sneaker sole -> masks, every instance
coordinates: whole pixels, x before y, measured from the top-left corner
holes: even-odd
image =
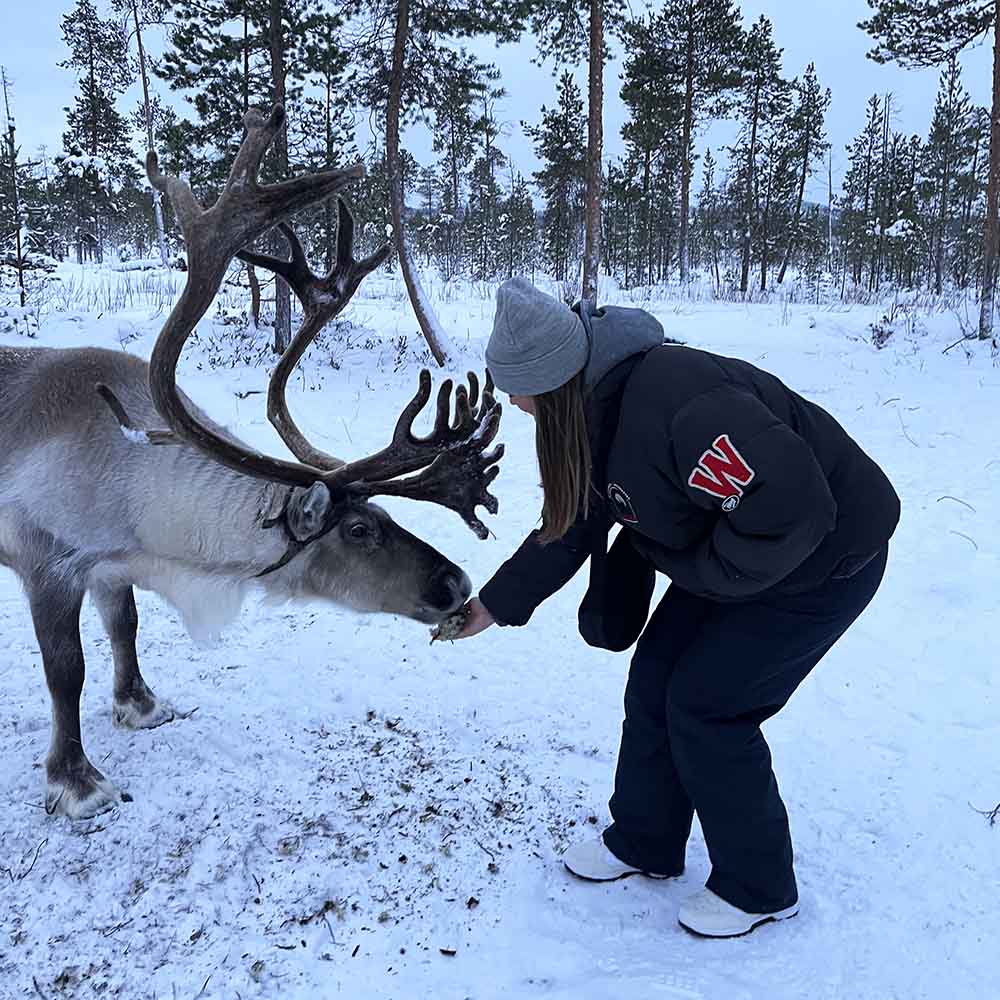
[[[598,877],[583,875],[577,872],[564,862],[564,868],[576,878],[582,881],[597,883],[604,883],[617,881],[637,875],[640,875],[653,880],[665,880],[678,877],[680,875],[667,875],[650,873],[638,869],[626,871],[618,875],[603,877]]]
[[[709,939],[729,939],[747,935],[757,928],[769,922],[777,922],[793,918],[799,913],[799,907],[797,903],[795,906],[770,914],[762,915],[747,928],[713,932],[707,932],[695,929],[687,924],[678,916],[678,922],[683,929],[698,937]]]

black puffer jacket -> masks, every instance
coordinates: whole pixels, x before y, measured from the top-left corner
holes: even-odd
[[[536,607],[576,573],[616,520],[632,533],[633,545],[679,588],[723,603],[808,591],[835,577],[853,575],[889,540],[899,519],[899,500],[886,476],[827,412],[788,389],[776,378],[747,363],[680,346],[663,345],[626,359],[601,379],[587,400],[594,465],[593,500],[588,518],[579,520],[560,541],[542,546],[535,531],[480,591],[480,599],[498,621],[512,626],[526,623]]]

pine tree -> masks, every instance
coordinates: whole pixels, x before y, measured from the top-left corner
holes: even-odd
[[[876,47],[868,55],[878,63],[896,59],[904,65],[941,65],[967,47],[978,42],[987,33],[993,31],[993,79],[986,218],[984,225],[984,258],[979,336],[984,339],[992,338],[998,266],[1000,258],[1000,0],[868,0],[875,16],[859,25],[876,39]]]
[[[446,356],[443,333],[420,286],[419,277],[407,255],[401,182],[400,132],[403,121],[417,117],[426,120],[436,92],[455,59],[455,40],[489,34],[495,36],[498,42],[511,41],[519,36],[531,3],[484,0],[462,5],[439,4],[436,0],[375,0],[371,3],[350,5],[364,15],[364,26],[356,53],[356,71],[352,79],[353,91],[364,106],[385,108],[386,156],[396,249],[413,310],[422,332],[438,364],[444,364]],[[391,45],[387,44],[386,24],[392,24]]]
[[[804,210],[799,222],[797,239],[799,266],[802,275],[806,281],[813,284],[816,290],[815,303],[820,304],[822,291],[822,280],[828,269],[828,228],[827,210],[816,205],[811,205]]]
[[[263,109],[268,105],[270,52],[268,41],[269,10],[263,0],[166,0],[172,27],[169,38],[170,46],[153,70],[175,91],[181,91],[194,110],[193,119],[178,119],[172,111],[162,117],[158,134],[159,146],[169,163],[186,174],[196,195],[208,202],[221,187],[243,138],[242,118],[251,107]],[[260,323],[261,288],[252,264],[246,266],[251,295],[250,314],[254,328]]]
[[[621,271],[624,261],[623,251],[625,243],[622,237],[624,233],[623,210],[623,171],[619,163],[610,163],[605,178],[604,195],[602,202],[602,267],[605,273],[617,276]]]
[[[874,259],[868,261],[873,252],[873,240],[876,228],[875,189],[877,166],[877,155],[884,127],[882,102],[876,94],[868,100],[865,128],[848,148],[849,166],[843,184],[844,194],[842,200],[842,228],[845,244],[845,259],[852,269],[854,283],[860,286],[866,264],[871,264],[870,273],[874,273]]]
[[[748,289],[753,245],[760,225],[761,191],[759,169],[762,125],[776,117],[787,92],[787,84],[781,78],[781,50],[774,44],[771,23],[763,14],[748,33],[741,67],[742,76],[737,105],[741,121],[741,134],[737,145],[731,150],[737,186],[740,190],[743,234],[740,288],[745,293]]]
[[[30,223],[29,236],[31,251],[62,259],[65,255],[57,234],[55,221],[56,207],[53,196],[52,171],[53,165],[46,146],[42,145],[38,149],[37,158],[33,164],[29,163],[29,174],[25,177],[22,189],[26,212]]]
[[[499,208],[498,229],[500,261],[503,272],[507,278],[518,274],[533,273],[536,265],[538,238],[535,210],[527,180],[521,174],[512,174],[509,194]]]
[[[951,58],[941,75],[930,132],[925,148],[924,173],[933,186],[933,200],[936,208],[931,233],[931,249],[935,293],[941,296],[950,240],[954,230],[952,211],[952,194],[956,179],[964,167],[963,158],[967,153],[972,127],[972,105],[961,83],[961,73],[957,59]]]
[[[799,239],[806,182],[817,164],[821,162],[829,147],[825,133],[825,116],[831,100],[830,90],[821,90],[817,77],[814,64],[810,63],[801,81],[794,81],[796,106],[789,124],[793,146],[793,155],[798,161],[798,187],[784,256],[777,280],[778,284],[782,283]]]
[[[137,59],[143,96],[141,108],[141,122],[147,150],[154,149],[153,105],[149,79],[149,65],[143,40],[143,31],[152,24],[161,22],[163,15],[163,0],[112,0],[112,7],[119,15],[131,20],[131,31],[125,40],[135,39],[137,50]],[[161,193],[152,187],[151,194],[161,264],[166,268],[168,260]]]
[[[506,95],[502,88],[487,87],[480,95],[481,113],[474,125],[480,153],[473,163],[470,178],[470,196],[466,223],[473,274],[481,278],[493,277],[499,266],[496,221],[500,192],[496,177],[507,159],[496,144],[500,134],[500,127],[495,116],[495,104]]]
[[[641,190],[635,179],[636,175],[629,158],[624,158],[610,165],[607,173],[603,215],[603,241],[604,265],[607,272],[616,275],[626,288],[634,283],[636,269],[635,259],[637,254],[642,254],[642,240],[636,237],[639,230],[635,220],[640,217]]]
[[[661,257],[657,245],[666,234],[666,229],[658,215],[663,199],[657,185],[672,172],[662,167],[664,163],[677,165],[682,155],[680,143],[683,99],[670,50],[661,43],[666,36],[662,14],[630,22],[625,29],[625,46],[628,56],[623,67],[621,97],[630,115],[621,131],[628,152],[625,170],[636,178],[638,196],[631,225],[639,230],[630,257],[635,264],[625,283],[653,283],[656,279],[656,260]]]
[[[443,271],[449,279],[460,271],[463,257],[462,236],[463,214],[463,188],[476,144],[476,121],[475,108],[488,87],[487,72],[475,59],[463,58],[446,67],[435,95],[432,109],[434,118],[433,150],[441,155],[440,168],[445,179],[441,208],[442,218],[440,226]]]
[[[777,256],[780,247],[787,244],[791,218],[789,206],[794,196],[797,178],[795,148],[796,130],[792,115],[791,91],[790,87],[776,87],[772,97],[768,115],[760,128],[759,191],[759,226],[755,241],[760,267],[760,290],[767,291],[770,262]]]
[[[92,0],[77,0],[74,10],[62,18],[63,39],[70,51],[70,56],[58,65],[78,71],[80,90],[72,109],[68,109],[68,134],[71,141],[92,157],[103,157],[109,170],[117,168],[123,173],[121,161],[132,157],[126,141],[128,131],[123,118],[114,108],[114,99],[132,82],[126,52],[124,31],[116,21],[99,19]]]
[[[911,286],[916,278],[916,264],[923,254],[925,222],[918,175],[919,156],[922,145],[917,137],[908,137],[890,129],[893,96],[888,93],[883,100],[881,115],[882,136],[873,185],[873,204],[870,235],[873,241],[872,261],[867,288],[876,292],[884,281]]]
[[[919,176],[924,154],[923,143],[919,137],[893,132],[888,139],[888,154],[880,168],[876,189],[885,192],[875,198],[883,202],[877,219],[873,223],[880,235],[876,272],[869,282],[870,287],[878,289],[883,274],[891,282],[911,288],[919,281],[918,262],[929,257],[926,198],[923,192],[926,185]],[[887,128],[883,117],[883,135]]]
[[[657,29],[663,33],[658,41],[669,53],[670,68],[675,80],[672,84],[683,96],[681,120],[680,203],[678,256],[681,281],[688,280],[688,234],[691,178],[694,166],[694,140],[707,119],[723,117],[727,114],[732,92],[740,85],[740,63],[743,35],[740,23],[741,12],[737,0],[667,0],[662,16],[657,20]]]
[[[716,183],[716,162],[711,150],[707,150],[703,160],[702,186],[698,198],[692,227],[692,262],[701,266],[707,266],[712,276],[717,293],[721,286],[720,256],[721,250],[722,199]]]
[[[654,223],[651,265],[651,283],[658,284],[666,281],[677,260],[679,242],[680,222],[678,209],[681,172],[681,152],[678,143],[673,142],[666,146],[663,153],[655,162],[652,209]]]
[[[56,256],[59,252],[54,235],[51,194],[47,178],[50,165],[44,146],[40,149],[36,159],[29,160],[16,141],[16,134],[11,137],[11,128],[15,123],[12,115],[8,114],[6,119],[0,118],[7,126],[0,133],[0,264],[18,256],[18,236],[21,244],[20,254],[29,268],[34,268],[36,255]],[[0,93],[0,108],[5,109],[6,102]],[[0,66],[0,79],[5,74]]]
[[[128,123],[115,107],[115,99],[131,82],[123,29],[116,21],[100,19],[92,0],[77,0],[74,9],[61,20],[63,39],[70,51],[69,58],[59,65],[77,71],[80,89],[67,113],[67,129],[63,136],[65,155],[61,160],[68,186],[73,189],[77,210],[77,256],[80,261],[92,254],[100,260],[103,256],[102,218],[113,211],[111,194],[117,188],[138,178],[136,158],[130,146]]]
[[[980,237],[985,219],[985,199],[988,182],[988,156],[990,129],[990,116],[987,108],[973,108],[966,143],[966,162],[955,178],[954,200],[961,210],[953,214],[956,230],[953,239],[952,277],[960,288],[964,289],[977,280],[982,261],[982,241]]]
[[[598,295],[599,268],[601,256],[601,218],[603,167],[603,112],[604,92],[603,74],[606,55],[604,30],[605,0],[589,0],[588,60],[589,73],[588,96],[588,141],[585,174],[585,237],[581,292],[581,298],[596,304]]]
[[[583,118],[582,94],[568,71],[559,78],[557,105],[550,110],[542,106],[542,121],[536,126],[523,125],[525,132],[534,142],[536,154],[544,166],[533,175],[545,202],[543,245],[545,256],[557,281],[567,283],[579,257],[583,220],[581,195],[584,187],[585,149],[581,125]]]
[[[323,12],[314,15],[304,46],[305,69],[313,79],[314,86],[304,95],[300,111],[289,124],[289,143],[291,159],[311,172],[345,165],[358,159],[353,137],[354,127],[353,111],[342,98],[351,55],[343,37],[343,19],[337,15]],[[312,234],[311,245],[323,247],[325,269],[329,271],[335,262],[337,214],[334,199],[327,199],[321,210],[307,213],[306,230]]]
[[[369,255],[391,238],[393,230],[389,194],[389,175],[384,148],[374,143],[366,151],[364,157],[366,172],[355,192],[354,202],[358,220],[356,232],[356,243],[360,252]]]
[[[5,69],[0,68],[5,129],[0,139],[0,267],[10,263],[15,270],[20,306],[25,308],[27,301],[25,278],[26,258],[27,254],[26,221],[22,198],[22,169],[19,163],[19,150],[16,139],[16,126],[10,108],[9,83]]]
[[[585,58],[588,66],[588,102],[584,198],[584,249],[581,297],[596,301],[599,264],[602,256],[601,243],[603,127],[603,73],[608,54],[604,33],[618,34],[624,27],[628,5],[625,0],[528,0],[523,9],[532,13],[531,23],[539,53],[544,59],[554,55],[556,70]]]
[[[411,202],[408,218],[409,227],[413,235],[413,245],[417,256],[423,258],[424,266],[430,266],[436,255],[438,234],[439,194],[439,179],[433,168],[415,164],[415,175],[411,189]]]
[[[190,151],[192,171],[191,180],[196,192],[208,197],[220,189],[241,141],[243,117],[250,108],[267,109],[271,99],[269,28],[270,22],[269,0],[170,0],[170,19],[174,26],[170,36],[170,46],[154,70],[173,90],[180,91],[195,111],[185,128],[194,143]]]
[[[327,142],[326,130],[312,135],[312,143],[290,144],[290,136],[307,134],[303,126],[316,112],[302,98],[308,77],[337,71],[336,40],[329,37],[339,23],[326,17],[311,0],[168,0],[173,28],[170,37],[171,46],[155,70],[172,88],[181,91],[195,110],[194,121],[184,123],[182,133],[191,138],[192,184],[208,200],[222,185],[241,142],[243,117],[250,108],[265,109],[278,102],[286,108],[286,126],[277,136],[262,169],[262,180],[273,181],[307,168]],[[275,351],[281,351],[290,338],[291,307],[289,291],[282,279],[275,279]],[[288,252],[283,238],[274,233],[269,240],[268,251],[279,256]],[[248,267],[256,318],[258,289],[253,269]]]

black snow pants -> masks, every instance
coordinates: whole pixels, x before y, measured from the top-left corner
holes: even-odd
[[[852,578],[831,581],[808,593],[735,604],[718,604],[671,586],[646,626],[633,656],[625,696],[625,719],[610,811],[614,822],[604,833],[605,844],[621,861],[661,875],[682,873],[694,810],[698,813],[712,865],[708,888],[735,906],[754,913],[776,912],[798,901],[788,820],[771,765],[771,755],[759,726],[784,706],[798,685],[870,603],[882,579],[887,561],[887,547]]]

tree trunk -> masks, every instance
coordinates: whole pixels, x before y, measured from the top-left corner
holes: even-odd
[[[623,193],[624,217],[624,285],[626,289],[630,288],[631,236],[631,227],[630,210],[631,202],[628,189]]]
[[[646,273],[640,269],[638,283],[642,285],[644,276],[647,284],[652,284],[653,226],[653,215],[651,185],[651,150],[647,147],[645,154],[643,180],[643,194],[645,218],[645,244],[644,249]]]
[[[777,284],[782,284],[791,259],[801,219],[801,211],[804,198],[804,193],[811,151],[811,121],[807,127],[807,132],[803,160],[800,175],[795,207],[788,241],[777,279]]]
[[[944,169],[942,181],[934,263],[935,287],[935,294],[941,297],[943,290],[944,257],[945,245],[945,233],[947,222],[950,180],[951,152],[946,146]]]
[[[333,267],[335,258],[335,241],[334,198],[327,198],[324,203],[325,268],[328,274]],[[332,166],[334,155],[332,137],[332,79],[329,70],[325,76],[325,142],[326,164],[327,170]]]
[[[90,155],[94,157],[98,156],[98,133],[96,96],[97,92],[95,72],[94,44],[93,35],[88,33],[88,60],[89,64],[88,75],[88,86],[91,116],[90,125]]]
[[[939,195],[938,212],[933,259],[935,294],[941,296],[943,289],[943,281],[945,237],[948,215],[949,190],[951,179],[952,137],[949,131],[945,140],[941,187]],[[950,74],[948,90],[948,106],[949,115],[954,109],[954,76]],[[948,65],[953,68],[954,60]]]
[[[132,0],[132,6],[137,42],[139,63],[143,94],[143,106],[147,140],[147,150],[154,150],[154,141],[147,70],[138,11],[137,0]],[[167,267],[169,262],[166,244],[164,223],[160,191],[154,187],[152,193],[156,231],[162,266]]]
[[[405,53],[409,27],[408,0],[398,0],[397,5],[392,64],[386,118],[387,171],[389,178],[390,203],[397,253],[413,310],[423,335],[436,362],[443,367],[447,359],[444,347],[440,342],[436,327],[436,321],[422,292],[417,275],[412,266],[406,246],[403,225],[403,200],[399,142],[399,125]]]
[[[689,20],[686,43],[685,97],[682,137],[682,145],[680,191],[680,211],[678,257],[681,283],[687,283],[689,276],[688,238],[689,234],[691,164],[691,148],[693,128],[693,105],[695,72],[694,29]],[[689,18],[693,11],[688,7]]]
[[[89,33],[88,38],[89,82],[89,95],[91,110],[91,134],[90,155],[96,158],[99,152],[99,145],[96,97],[97,93],[93,35]],[[98,204],[100,193],[100,182],[95,174],[93,181],[93,216],[95,245],[90,247],[92,255],[96,255],[98,262],[103,263],[103,247],[101,241],[98,213]]]
[[[603,124],[603,0],[590,0],[589,109],[587,161],[586,165],[585,226],[585,246],[582,289],[582,298],[596,302],[598,289],[598,279],[601,254],[601,201]]]
[[[911,215],[914,213],[914,204],[916,187],[917,171],[917,162],[916,149],[911,147],[911,156],[908,186],[908,196],[909,208]],[[912,289],[914,284],[915,264],[915,255],[911,248],[907,256],[907,270],[908,274],[907,287]]]
[[[828,205],[827,230],[828,244],[827,249],[828,271],[832,278],[834,275],[834,250],[833,227],[833,195],[832,172],[832,145],[828,154]]]
[[[872,166],[874,151],[874,133],[869,126],[869,138],[866,159],[864,210],[863,209],[864,234],[861,240],[861,249],[855,271],[855,283],[860,284],[863,274],[864,262],[870,228],[869,221],[869,213],[871,206],[871,190]]]
[[[979,329],[979,337],[985,340],[993,337],[993,314],[996,290],[998,257],[1000,253],[1000,214],[998,210],[1000,199],[1000,0],[996,0],[994,14],[994,56],[990,146],[990,159],[987,195],[987,216],[985,230],[985,244],[983,288]]]
[[[455,122],[453,116],[450,125],[451,133],[451,137],[449,157],[449,170],[451,182],[452,194],[452,213],[457,218],[459,207],[459,186],[458,141],[455,135]]]
[[[489,95],[488,90],[484,97],[483,111],[484,139],[484,147],[485,163],[489,180],[489,185],[485,190],[480,186],[480,194],[481,224],[480,228],[481,242],[481,275],[485,281],[490,272],[488,255],[489,245],[488,234],[492,224],[493,214],[493,194],[494,190],[491,139],[491,127],[492,121],[490,115]]]
[[[242,87],[242,109],[245,116],[249,108],[249,77],[250,73],[249,64],[250,51],[249,46],[249,16],[246,10],[244,10],[243,17],[243,38],[242,53],[243,69],[241,85]]]
[[[274,103],[285,106],[285,73],[282,17],[283,9],[282,0],[270,0],[270,24],[269,39]],[[273,346],[275,353],[283,354],[291,342],[291,304],[289,287],[282,278],[275,275],[275,318]],[[287,124],[284,124],[276,137],[274,145],[275,167],[279,178],[284,179],[288,171]],[[277,251],[278,257],[285,258],[287,252],[282,245]]]
[[[767,275],[769,260],[770,217],[774,178],[776,170],[773,163],[768,171],[767,186],[762,217],[760,288],[762,294],[767,292]]]
[[[975,147],[969,172],[970,182],[963,202],[962,215],[962,230],[963,234],[970,232],[971,228],[976,189],[975,180],[978,176],[979,170],[979,159],[982,143],[982,134],[977,130]],[[964,240],[960,262],[960,272],[957,276],[959,286],[963,291],[967,290],[972,267],[968,245]]]
[[[5,108],[8,125],[8,150],[10,162],[10,177],[15,243],[15,265],[19,290],[19,299],[21,308],[26,307],[26,293],[24,279],[24,248],[21,241],[22,224],[17,172],[17,151],[14,120],[10,113],[7,90],[7,79],[4,73],[2,78]]]
[[[260,320],[261,294],[260,283],[253,265],[246,264],[249,287],[251,291],[251,321],[255,331],[259,326]]]
[[[452,202],[450,208],[451,218],[447,225],[447,246],[448,280],[452,279],[459,269],[458,239],[460,183],[459,178],[459,156],[455,117],[451,115],[449,119],[449,127],[448,168],[450,180]]]
[[[745,232],[743,236],[743,250],[741,274],[741,292],[746,293],[748,289],[751,262],[752,242],[752,228],[755,220],[754,216],[756,175],[756,148],[759,113],[760,89],[759,84],[755,91],[752,116],[750,145],[748,157],[745,224]]]

